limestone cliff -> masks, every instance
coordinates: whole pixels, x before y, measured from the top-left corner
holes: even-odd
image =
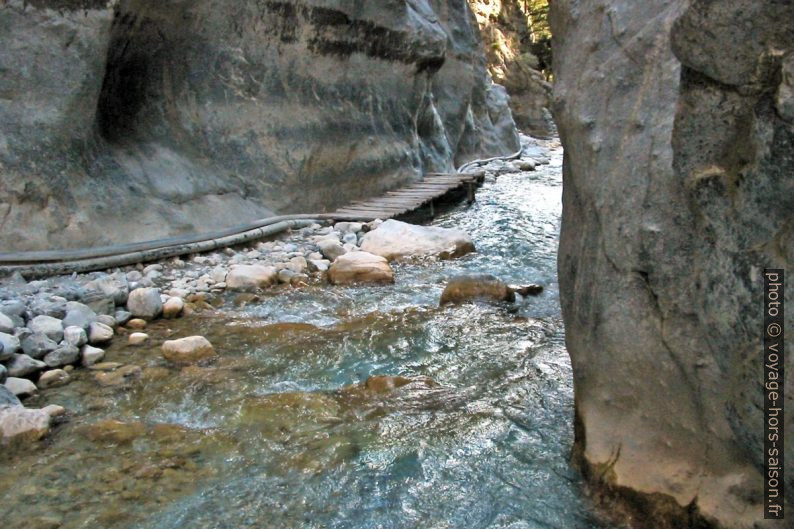
[[[776,526],[762,519],[762,269],[791,268],[794,263],[794,118],[792,111],[792,65],[794,61],[794,3],[781,1],[715,0],[558,0],[552,4],[552,27],[555,37],[555,115],[565,149],[563,226],[559,262],[561,292],[568,346],[574,367],[578,449],[587,475],[644,513],[647,527],[703,527],[705,523],[734,528]],[[787,452],[792,455],[792,365],[788,361]],[[786,469],[788,503],[794,498],[794,458],[788,457]],[[790,286],[785,298],[792,303]]]
[[[549,4],[544,0],[468,0],[477,19],[484,41],[488,70],[495,82],[505,87],[510,97],[510,104],[517,126],[528,134],[543,137],[552,136],[556,132],[549,110],[551,103],[551,86],[542,72],[551,73],[550,33],[546,24],[545,14]]]
[[[472,158],[514,152],[519,144],[504,90],[488,79],[479,32],[465,0],[266,0],[167,2],[152,0],[6,0],[0,8],[0,248],[21,250],[141,240],[177,233],[221,228],[278,212],[321,211],[419,178],[424,171],[446,171]]]

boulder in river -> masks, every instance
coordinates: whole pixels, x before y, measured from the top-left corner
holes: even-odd
[[[273,266],[251,265],[235,265],[230,268],[226,278],[227,289],[231,290],[240,291],[253,290],[274,284],[277,280],[278,271]]]
[[[13,319],[0,311],[0,332],[7,333],[9,334],[13,332],[15,325]]]
[[[163,307],[163,316],[166,318],[174,318],[180,315],[184,308],[184,302],[182,298],[178,297],[170,297],[165,303]]]
[[[162,346],[162,352],[164,357],[168,360],[175,363],[195,363],[215,357],[216,355],[214,348],[210,342],[204,337],[200,336],[192,336],[175,340],[169,340],[164,342]]]
[[[9,392],[18,398],[23,398],[35,395],[38,391],[37,386],[29,379],[9,376],[4,383],[4,388]]]
[[[104,358],[105,354],[104,350],[89,345],[85,345],[81,350],[81,354],[82,364],[87,367],[89,367],[100,362]]]
[[[69,374],[65,371],[61,369],[55,369],[43,372],[40,376],[37,384],[40,389],[46,389],[67,384],[69,382],[70,378]]]
[[[155,288],[138,288],[129,293],[127,303],[127,307],[129,311],[134,317],[149,320],[156,318],[162,313],[163,308],[163,304],[161,299],[159,290]]]
[[[13,377],[24,377],[32,375],[41,370],[46,368],[48,365],[25,354],[14,354],[11,359],[7,362],[8,376]]]
[[[66,306],[67,311],[63,321],[63,327],[76,326],[88,330],[90,324],[97,319],[97,314],[92,308],[82,303],[76,302],[69,302]]]
[[[28,409],[21,406],[0,407],[0,436],[5,440],[20,439],[35,441],[41,439],[49,433],[51,423],[53,418],[64,413],[64,409],[59,406],[49,406],[42,409]]]
[[[70,345],[61,345],[59,348],[52,352],[47,354],[44,358],[44,362],[47,366],[55,368],[76,363],[80,357],[80,352],[78,348]]]
[[[0,408],[12,406],[21,406],[21,403],[18,397],[10,390],[4,385],[0,385]]]
[[[32,358],[39,359],[58,348],[58,343],[52,340],[42,333],[33,333],[22,340],[21,344],[23,352]]]
[[[64,329],[64,340],[66,344],[71,345],[76,347],[80,347],[88,342],[88,337],[84,328],[75,326],[69,326]]]
[[[336,259],[331,266],[328,273],[329,280],[334,284],[375,283],[390,283],[394,281],[394,273],[385,258],[364,251],[347,253]]]
[[[384,222],[376,229],[364,235],[361,245],[361,250],[384,257],[390,261],[414,257],[434,256],[444,259],[455,258],[476,250],[470,237],[464,232],[460,230],[430,226],[423,226],[411,224],[390,219]]]
[[[533,284],[532,284],[518,286],[512,285],[510,287],[515,293],[521,295],[522,297],[535,296],[539,296],[544,290],[543,285]]]
[[[318,242],[318,246],[323,257],[332,262],[346,253],[346,251],[338,239],[328,238]]]
[[[61,320],[52,316],[40,315],[32,319],[28,326],[33,333],[41,333],[58,343],[63,337],[63,332],[64,328]]]
[[[12,357],[12,355],[16,354],[20,347],[20,340],[15,336],[5,333],[0,332],[0,361],[5,361]]]
[[[491,274],[479,274],[477,275],[464,275],[453,277],[448,283],[441,296],[440,305],[451,304],[457,304],[476,301],[515,302],[515,293],[509,286]]]
[[[109,342],[114,337],[114,330],[109,326],[99,322],[95,322],[90,325],[88,338],[88,342],[93,345]]]

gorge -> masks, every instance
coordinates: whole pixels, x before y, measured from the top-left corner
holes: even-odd
[[[718,528],[745,529],[789,527],[784,520],[764,520],[762,303],[764,269],[789,269],[794,257],[794,6],[788,0],[553,0],[238,0],[2,0],[0,4],[0,253],[81,248],[215,230],[275,214],[323,212],[471,162],[520,152],[520,158],[480,164],[486,175],[476,203],[443,211],[432,224],[471,233],[478,253],[447,261],[392,263],[394,286],[328,286],[325,271],[340,255],[359,251],[368,226],[308,226],[274,241],[155,264],[37,282],[9,276],[0,285],[1,333],[24,342],[46,303],[105,303],[108,299],[81,298],[89,281],[119,281],[128,287],[157,288],[166,303],[178,297],[196,315],[114,328],[117,336],[148,333],[139,347],[114,341],[107,349],[108,370],[70,369],[70,383],[46,389],[37,372],[20,378],[41,385],[24,406],[65,405],[68,419],[28,452],[0,445],[0,493],[14,506],[0,517],[7,527],[77,527],[88,522],[100,527],[259,527],[263,521],[277,527],[411,527]],[[512,305],[437,307],[443,284],[459,273],[494,274],[511,284],[543,283],[544,293]],[[214,365],[176,366],[162,359],[160,343],[196,329],[209,338],[221,356]],[[784,359],[785,505],[794,499],[792,365]],[[226,290],[228,266],[275,266],[267,288],[243,295]],[[406,377],[379,393],[380,376]],[[110,300],[111,320],[128,300]],[[146,496],[147,487],[158,487],[163,503]]]

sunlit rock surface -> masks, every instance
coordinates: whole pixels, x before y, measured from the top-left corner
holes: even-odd
[[[0,248],[24,250],[150,239],[154,237],[226,227],[271,214],[324,211],[417,179],[426,171],[450,171],[467,160],[517,151],[518,139],[503,88],[493,85],[487,75],[478,28],[465,0],[389,0],[360,3],[340,0],[163,2],[152,0],[87,1],[69,0],[11,0],[0,5],[0,131]]]
[[[791,2],[563,0],[552,3],[552,27],[555,33],[555,112],[565,149],[564,204],[559,271],[567,343],[573,363],[576,395],[577,443],[587,474],[606,482],[652,516],[654,528],[676,519],[687,526],[700,516],[726,527],[766,526],[762,514],[762,269],[791,268],[794,200],[794,126],[779,99],[791,77],[784,74],[794,51],[794,6]],[[788,501],[794,492],[794,465],[790,457],[786,469]],[[786,397],[788,425],[794,424],[791,389]],[[792,453],[792,435],[787,436],[787,453]]]

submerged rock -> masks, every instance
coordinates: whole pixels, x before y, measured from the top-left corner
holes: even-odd
[[[441,296],[440,305],[453,303],[457,304],[475,301],[513,302],[516,300],[514,290],[493,275],[483,274],[481,275],[466,275],[454,277],[450,279]]]
[[[419,376],[413,377],[377,375],[368,378],[363,385],[366,390],[380,394],[385,394],[402,387],[410,385],[416,387],[430,388],[439,387],[438,383],[428,377]]]
[[[543,285],[533,284],[528,284],[530,285],[516,286],[514,285],[510,286],[511,290],[523,297],[533,296],[537,296],[543,293],[544,289]]]
[[[457,257],[475,251],[475,247],[470,237],[460,230],[430,226],[423,226],[410,224],[390,219],[384,222],[377,228],[364,235],[361,245],[361,250],[393,260],[415,257],[434,256],[446,259]]]
[[[108,419],[86,426],[83,430],[85,437],[94,442],[99,442],[119,444],[128,444],[140,437],[146,434],[146,429],[144,424],[140,422],[123,422],[116,420]]]
[[[119,387],[128,385],[140,379],[142,375],[142,370],[140,366],[134,365],[128,365],[115,368],[114,364],[111,371],[100,371],[94,374],[95,379],[99,385],[107,387]],[[103,367],[100,363],[93,366],[93,368]],[[106,368],[111,369],[110,362]]]
[[[205,338],[201,336],[193,336],[174,340],[169,340],[164,342],[162,346],[163,356],[168,360],[175,363],[195,363],[215,357],[216,353],[211,343]]]
[[[395,274],[385,258],[362,251],[348,253],[339,257],[331,266],[328,272],[329,281],[334,284],[341,285],[359,283],[393,283]]]

